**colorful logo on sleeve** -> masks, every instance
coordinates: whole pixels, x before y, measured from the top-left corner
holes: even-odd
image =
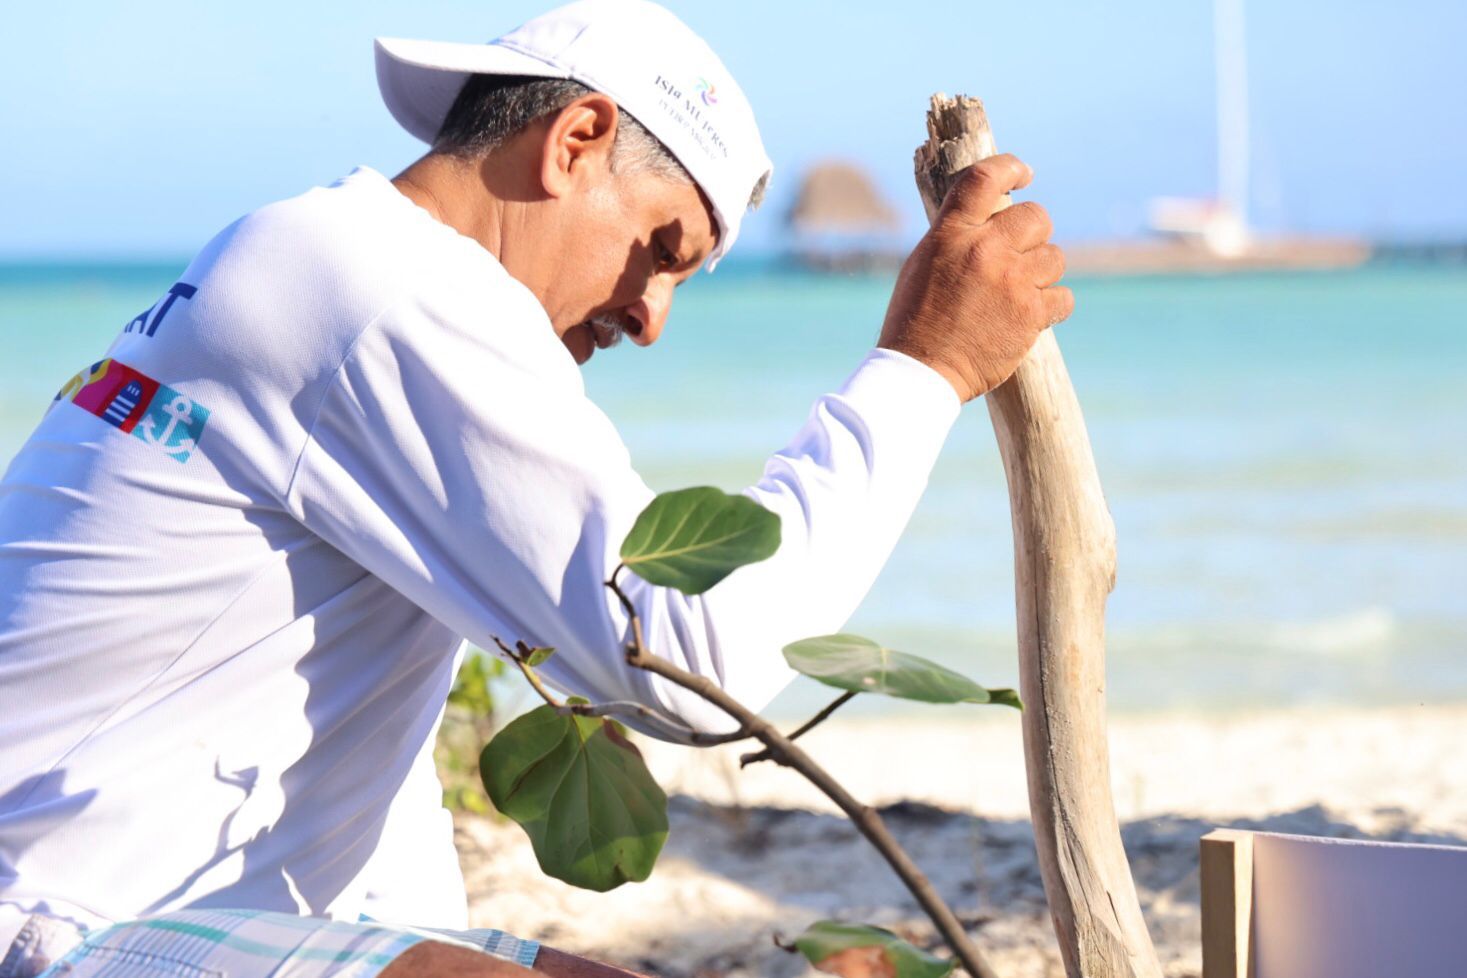
[[[187,396],[158,382],[114,359],[104,359],[72,378],[58,393],[55,400],[68,400],[122,431],[128,433],[181,462],[186,462],[202,437],[210,412]]]

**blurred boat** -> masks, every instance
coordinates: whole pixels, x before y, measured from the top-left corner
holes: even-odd
[[[1217,195],[1213,198],[1156,197],[1149,204],[1149,227],[1161,240],[1133,245],[1078,246],[1068,249],[1076,270],[1107,272],[1223,271],[1269,268],[1335,268],[1356,266],[1371,258],[1371,247],[1364,239],[1261,236],[1249,225],[1250,135],[1244,0],[1214,0],[1214,46],[1216,77],[1217,167]]]

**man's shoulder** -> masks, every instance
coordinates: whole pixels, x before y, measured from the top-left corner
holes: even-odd
[[[359,169],[346,178],[287,199],[268,204],[242,217],[209,243],[196,261],[200,273],[233,280],[250,291],[286,295],[296,293],[315,304],[333,303],[370,306],[408,286],[425,263],[424,250],[434,250],[435,241],[415,227],[400,205],[409,202],[392,200],[396,190],[381,175]]]
[[[280,394],[307,413],[354,351],[370,349],[395,361],[440,364],[446,359],[504,363],[541,376],[566,374],[566,357],[536,297],[507,273],[490,252],[422,211],[380,174],[358,170],[340,182],[256,209],[219,234],[193,261],[180,280],[190,299],[173,303],[165,327],[146,340],[124,337],[131,347],[116,354],[142,357],[154,365],[166,358],[181,370],[220,376],[233,386],[278,401]]]
[[[226,229],[197,257],[193,271],[219,279],[226,289],[243,291],[285,304],[278,312],[292,318],[307,312],[362,324],[394,304],[426,297],[436,303],[451,300],[470,308],[490,305],[540,312],[537,301],[483,247],[436,220],[399,192],[385,176],[361,166],[342,180],[257,209]]]

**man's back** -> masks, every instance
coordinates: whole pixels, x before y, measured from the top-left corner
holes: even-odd
[[[451,275],[491,317],[495,290],[519,291],[486,253],[420,212],[379,175],[364,170],[337,186],[265,208],[226,230],[202,252],[166,297],[128,326],[109,352],[65,386],[0,486],[0,902],[96,922],[194,903],[320,912],[357,896],[349,885],[376,845],[386,810],[441,710],[459,637],[305,525],[288,498],[297,465],[342,361],[378,312],[439,275]]]

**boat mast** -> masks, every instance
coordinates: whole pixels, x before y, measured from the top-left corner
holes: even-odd
[[[1242,235],[1247,235],[1249,160],[1249,130],[1247,74],[1243,0],[1214,0],[1214,27],[1217,107],[1218,191],[1220,201]]]

